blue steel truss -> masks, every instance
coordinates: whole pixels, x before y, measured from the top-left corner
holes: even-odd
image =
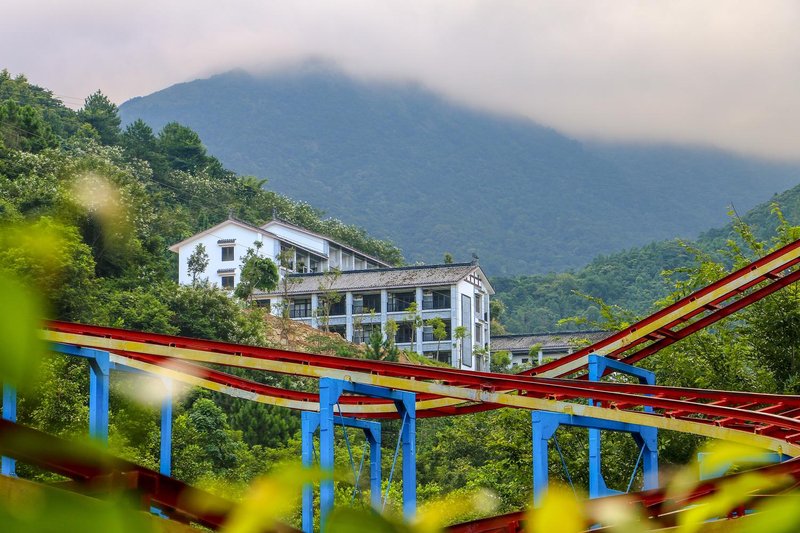
[[[110,373],[111,369],[139,373],[139,370],[110,362],[110,353],[100,350],[58,343],[50,344],[51,351],[87,359],[89,363],[90,375],[89,408],[89,435],[101,443],[108,444],[109,411],[109,395]],[[165,475],[171,475],[172,429],[172,385],[170,380],[164,378],[164,384],[167,392],[162,402],[161,413],[160,472]],[[17,400],[15,388],[8,384],[3,384],[3,395],[2,418],[16,423]],[[9,476],[15,476],[15,460],[3,456],[1,474]]]
[[[331,476],[334,466],[334,424],[364,429],[372,449],[370,458],[371,499],[373,506],[380,505],[380,424],[360,421],[336,415],[335,408],[342,394],[347,393],[392,400],[398,412],[401,424],[398,446],[403,448],[402,474],[403,512],[405,517],[411,519],[416,512],[416,397],[414,393],[330,378],[321,378],[319,384],[319,413],[304,413],[302,433],[303,439],[303,462],[306,466],[311,464],[314,431],[319,427],[320,467],[329,476],[320,481],[320,522],[323,529],[334,502],[334,481]],[[309,532],[313,529],[312,486],[306,486],[303,492],[303,530]]]
[[[532,423],[533,453],[533,487],[534,505],[538,507],[547,489],[549,478],[549,442],[560,425],[589,428],[589,497],[594,498],[618,494],[622,492],[611,489],[607,486],[602,474],[601,445],[601,430],[624,432],[630,433],[641,450],[643,473],[643,486],[644,490],[658,488],[658,467],[657,428],[612,421],[602,420],[584,416],[538,411],[532,411],[531,416]],[[589,381],[597,381],[610,371],[634,376],[642,383],[655,385],[655,376],[652,372],[592,353],[589,357]],[[600,405],[600,403],[589,400],[589,405]],[[652,408],[646,407],[644,412],[652,412]]]

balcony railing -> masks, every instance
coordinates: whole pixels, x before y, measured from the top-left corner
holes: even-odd
[[[331,306],[329,314],[330,317],[342,316],[346,315],[346,306],[342,305],[335,305]],[[320,305],[317,310],[318,315],[322,317],[325,313],[325,309],[324,306]]]
[[[435,298],[432,300],[423,300],[423,310],[449,310],[451,307],[451,303],[449,298]]]
[[[353,304],[352,309],[352,314],[375,313],[381,313],[380,305],[375,306],[359,304]]]
[[[290,318],[309,318],[311,315],[310,310],[301,308],[302,309],[290,309],[289,314]]]
[[[423,341],[425,342],[429,342],[436,341],[439,339],[436,339],[433,333],[434,332],[423,332]],[[447,337],[441,340],[443,343],[450,340],[450,336],[449,331]]]
[[[399,301],[392,302],[390,301],[387,305],[387,312],[405,312],[411,304],[407,302]]]

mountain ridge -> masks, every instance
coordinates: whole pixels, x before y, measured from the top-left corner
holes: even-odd
[[[497,115],[454,103],[414,83],[360,82],[328,67],[312,66],[256,76],[239,71],[179,84],[124,103],[119,109],[125,123],[140,117],[156,129],[173,120],[197,130],[213,154],[234,171],[268,178],[270,189],[309,203],[335,217],[366,228],[371,234],[397,242],[410,262],[439,262],[444,252],[452,252],[459,261],[477,253],[490,275],[508,275],[553,271],[579,267],[598,255],[677,236],[690,238],[722,222],[729,202],[745,210],[800,181],[800,165],[766,162],[710,149],[580,142],[526,119]]]

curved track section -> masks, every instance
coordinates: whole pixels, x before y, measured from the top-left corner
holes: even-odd
[[[310,378],[330,377],[417,393],[417,417],[450,416],[504,407],[565,413],[701,435],[767,449],[793,457],[800,457],[800,397],[753,393],[720,391],[587,381],[583,375],[578,379],[553,379],[579,374],[586,368],[589,354],[595,353],[633,364],[800,279],[800,241],[796,241],[770,254],[650,316],[628,328],[571,355],[518,375],[505,375],[335,357],[61,322],[49,322],[42,335],[48,341],[110,351],[114,362],[244,399],[301,410],[319,410],[316,393],[270,386],[213,369],[207,365],[263,370],[267,372]],[[341,400],[343,415],[387,419],[397,416],[392,402],[345,395]],[[665,497],[657,491],[636,494],[637,501],[657,515]],[[789,473],[800,480],[800,462],[793,460],[765,469],[765,473]],[[508,525],[520,520],[518,514],[490,519]],[[714,491],[714,481],[702,485]],[[643,407],[653,407],[654,413],[643,412]],[[587,405],[591,399],[603,406]],[[479,528],[468,531],[491,531]]]
[[[313,378],[330,377],[417,393],[421,396],[420,417],[449,415],[502,406],[587,416],[595,418],[656,427],[737,442],[794,456],[800,455],[800,421],[792,416],[800,413],[799,398],[743,393],[728,396],[722,392],[685,391],[654,386],[601,384],[479,373],[464,373],[448,369],[342,358],[160,335],[151,335],[117,329],[54,322],[43,336],[50,341],[102,349],[144,364],[146,357],[159,357],[163,360],[150,359],[151,370],[164,369],[176,378],[190,367],[171,367],[170,361],[201,363],[262,370],[276,373]],[[352,397],[342,406],[345,414],[368,417],[395,416],[393,407],[387,403],[369,402]],[[278,392],[273,387],[255,390],[253,382],[249,382],[250,392],[274,399],[276,404],[314,410],[317,406],[295,393]],[[245,382],[224,374],[211,372],[203,376],[192,376],[232,388],[226,392],[241,396]],[[584,402],[589,399],[600,401],[607,407],[589,406]],[[459,405],[424,404],[448,399]],[[655,414],[641,412],[644,406],[654,407]]]

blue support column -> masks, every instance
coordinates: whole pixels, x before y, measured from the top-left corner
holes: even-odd
[[[370,495],[372,508],[379,511],[381,504],[381,438],[380,425],[376,423],[377,427],[377,431],[371,431],[365,430],[365,434],[370,446]]]
[[[405,420],[401,436],[402,453],[403,497],[403,512],[406,519],[410,520],[415,516],[416,510],[416,425],[415,399],[412,395],[400,401],[395,401],[401,420]]]
[[[53,343],[51,347],[53,351],[69,355],[81,357],[88,359],[90,366],[89,422],[89,431],[91,437],[107,443],[108,437],[109,378],[111,365],[109,353],[100,350],[59,343]]]
[[[302,445],[301,454],[302,467],[309,468],[313,465],[313,437],[317,427],[319,426],[319,414],[305,411],[301,415],[301,441]],[[302,530],[307,533],[313,532],[313,485],[310,483],[305,483],[302,489]]]
[[[89,357],[90,369],[89,428],[90,436],[104,443],[108,442],[108,433],[109,385],[110,363],[108,353],[95,350],[91,350],[93,354]]]
[[[320,405],[319,417],[320,443],[320,464],[323,474],[332,473],[334,462],[334,446],[333,431],[335,423],[372,431],[372,438],[368,435],[373,456],[370,469],[371,499],[373,505],[380,505],[380,427],[377,423],[374,430],[367,422],[357,421],[335,415],[334,408],[343,392],[347,392],[372,397],[394,400],[401,418],[405,420],[400,437],[403,454],[403,505],[404,515],[409,519],[413,518],[416,512],[416,414],[415,410],[416,394],[370,385],[354,383],[330,378],[322,378],[319,385]],[[334,483],[332,478],[322,479],[320,486],[320,521],[323,531],[328,514],[333,507],[334,493]],[[313,430],[310,425],[309,430],[302,433],[310,443]],[[304,508],[304,513],[310,512]]]
[[[645,448],[642,453],[644,483],[642,487],[646,490],[658,487],[657,429],[644,426],[636,426],[640,429],[632,434],[638,445]],[[655,385],[655,374],[650,371],[633,366],[595,354],[590,354],[588,358],[589,381],[598,381],[610,370],[636,377],[641,384]],[[597,428],[589,428],[589,497],[594,498],[612,495],[621,493],[607,487],[602,474],[601,441],[601,430]],[[602,405],[589,399],[589,405]],[[653,412],[651,407],[645,407],[644,412]]]
[[[3,390],[2,419],[12,422],[16,422],[17,418],[17,397],[15,387],[7,383],[3,383]],[[16,476],[15,468],[16,464],[15,459],[8,457],[2,457],[0,473],[6,476]]]
[[[342,391],[339,379],[321,378],[319,387],[320,405],[319,417],[320,467],[324,476],[320,483],[320,523],[323,528],[328,515],[334,504],[334,482],[333,478],[334,462],[334,406],[338,401]]]
[[[546,493],[549,481],[549,439],[553,436],[559,425],[557,415],[538,411],[531,411],[532,426],[533,470],[533,490],[534,506],[538,506]]]
[[[658,475],[657,428],[596,419],[590,417],[534,411],[532,415],[533,459],[533,485],[534,505],[539,505],[548,485],[549,451],[549,442],[560,425],[565,425],[589,428],[589,495],[591,499],[621,493],[608,487],[602,475],[601,440],[601,431],[620,431],[630,433],[642,450],[643,488],[647,490],[659,487]],[[641,383],[655,384],[655,377],[652,372],[625,364],[615,360],[591,354],[589,358],[589,380],[597,381],[610,370],[623,373],[637,377]],[[589,405],[602,405],[589,399]],[[644,412],[652,412],[652,408],[646,407]]]
[[[337,425],[362,429],[370,447],[370,480],[371,504],[376,510],[380,510],[381,500],[381,423],[366,421],[334,415],[333,420],[334,425]],[[301,417],[301,459],[304,467],[309,468],[313,466],[313,440],[315,432],[320,426],[320,414],[312,412],[302,412]],[[313,533],[313,485],[309,483],[303,486],[302,493],[302,530],[307,533]]]
[[[640,426],[640,430],[636,433],[632,434],[637,444],[643,449],[642,456],[643,484],[643,490],[649,490],[659,488],[658,454],[657,439],[658,432],[657,428],[652,427]]]
[[[159,460],[160,473],[169,476],[171,475],[172,445],[172,428],[173,406],[173,384],[171,380],[164,378],[163,382],[165,389],[165,394],[161,406],[161,418],[160,423],[161,427],[160,436],[160,462]]]

